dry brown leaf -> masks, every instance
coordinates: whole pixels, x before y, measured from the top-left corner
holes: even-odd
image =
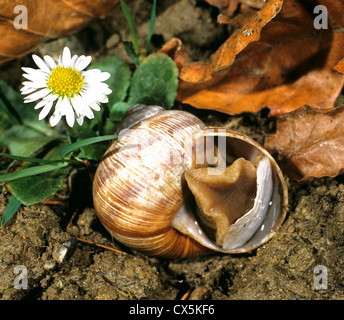
[[[340,73],[344,75],[344,58],[336,64],[334,68],[334,70],[335,70]]]
[[[265,146],[272,154],[276,154],[279,159],[284,172],[293,180],[306,181],[313,177],[318,178],[327,176],[334,177],[344,172],[344,105],[328,111],[317,110],[308,106],[304,106],[288,114],[281,116],[277,121],[277,130],[276,134],[268,135],[265,141]]]
[[[210,4],[219,8],[221,13],[218,16],[217,22],[221,24],[227,24],[229,23],[235,27],[242,27],[243,23],[256,13],[256,9],[261,9],[265,1],[266,0],[205,0]]]
[[[272,116],[276,116],[292,111],[303,105],[326,109],[332,108],[344,82],[344,77],[332,69],[343,56],[344,38],[344,15],[339,14],[344,10],[344,3],[339,1],[321,0],[316,1],[298,0],[284,0],[283,5],[281,0],[268,0],[260,11],[230,37],[215,53],[211,60],[205,63],[199,62],[183,64],[180,68],[180,83],[177,99],[198,108],[213,109],[231,114],[247,111],[255,112],[266,106],[270,107]],[[329,29],[316,30],[313,24],[315,16],[313,12],[314,7],[319,4],[326,5],[329,15]],[[190,59],[184,58],[185,63]]]
[[[0,65],[10,60],[24,55],[30,52],[49,39],[56,38],[72,34],[81,29],[95,18],[99,18],[104,16],[118,4],[120,0],[23,0],[19,2],[15,0],[1,0],[0,5]],[[19,14],[14,10],[17,5],[24,5],[27,9],[28,25],[28,29],[16,29],[14,25],[14,20]]]

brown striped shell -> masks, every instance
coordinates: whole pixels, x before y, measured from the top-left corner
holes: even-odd
[[[120,132],[118,140],[114,141],[104,155],[95,175],[93,190],[94,206],[98,216],[105,227],[118,241],[127,246],[148,255],[166,257],[186,257],[205,254],[215,251],[226,253],[236,253],[250,251],[270,239],[282,223],[286,215],[287,201],[287,190],[280,169],[270,154],[257,143],[245,135],[221,128],[206,128],[203,122],[191,113],[175,110],[165,110],[159,107],[134,106],[130,109],[122,123],[118,128]],[[233,212],[234,218],[226,217],[226,211]],[[225,154],[220,152],[225,147]]]

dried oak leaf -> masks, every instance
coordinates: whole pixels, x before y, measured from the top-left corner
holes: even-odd
[[[205,0],[210,4],[219,8],[221,13],[218,15],[217,22],[224,24],[231,23],[232,26],[238,27],[242,25],[242,22],[248,20],[249,17],[256,13],[256,9],[261,9],[265,1],[266,0]]]
[[[334,68],[334,70],[335,70],[341,74],[343,74],[344,76],[344,58],[336,64]]]
[[[290,113],[282,115],[277,121],[277,129],[276,134],[268,135],[265,140],[265,148],[278,157],[284,172],[293,180],[304,182],[312,178],[318,178],[327,176],[334,177],[344,172],[344,105],[341,106],[328,111],[322,110],[317,110],[308,106],[304,106]]]
[[[95,18],[101,18],[110,12],[119,2],[119,0],[23,0],[19,1],[13,0],[1,0],[0,5],[0,65],[12,59],[25,55],[33,50],[47,40],[64,36],[74,33],[81,29]],[[16,11],[15,7],[19,5],[27,7],[27,29],[16,29],[14,20],[24,11]]]
[[[278,116],[284,113],[290,112],[304,105],[309,105],[313,107],[327,109],[332,107],[344,83],[344,77],[332,69],[342,57],[344,42],[344,17],[341,13],[344,9],[344,2],[327,0],[267,0],[260,11],[239,29],[235,31],[225,43],[219,48],[208,62],[187,62],[191,59],[184,58],[185,64],[180,66],[180,82],[177,99],[198,108],[212,109],[231,114],[240,113],[246,111],[255,112],[266,106],[270,107],[272,116]],[[320,4],[327,7],[329,23],[328,29],[316,29],[313,24],[315,16],[313,12],[315,6]],[[179,50],[171,50],[171,57],[178,56]]]

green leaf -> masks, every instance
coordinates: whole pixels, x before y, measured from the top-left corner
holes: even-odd
[[[129,41],[123,41],[123,45],[126,53],[131,61],[136,65],[138,65],[140,61],[140,55],[135,52],[135,48],[134,47],[133,42]]]
[[[23,204],[28,205],[40,202],[44,200],[48,197],[56,193],[61,187],[64,178],[68,175],[72,168],[72,166],[65,164],[61,164],[62,167],[58,167],[57,169],[47,172],[32,176],[25,177],[8,183],[7,186],[11,191]],[[43,161],[61,161],[60,155],[60,151],[67,145],[67,142],[64,142],[59,145],[51,149],[44,157]]]
[[[26,205],[31,205],[43,201],[50,196],[56,193],[61,187],[63,180],[68,174],[72,167],[66,164],[62,165],[57,166],[47,165],[44,166],[51,166],[52,170],[47,172],[30,176],[17,180],[11,182],[7,184],[8,188],[15,197],[21,202]],[[36,168],[37,167],[32,167],[28,169]]]
[[[95,143],[103,141],[112,140],[117,138],[117,136],[113,135],[108,135],[104,136],[94,137],[82,140],[69,145],[61,150],[60,155],[63,158],[68,154],[78,149],[89,145]]]
[[[176,96],[178,84],[178,72],[174,61],[166,55],[151,55],[137,67],[132,79],[128,102],[132,105],[139,103],[146,104],[156,104],[166,108],[172,108]]]
[[[9,200],[9,201],[2,218],[1,220],[1,224],[2,226],[6,224],[8,221],[16,212],[22,203],[16,199],[12,194]]]
[[[7,146],[12,154],[20,156],[29,156],[39,149],[43,147],[47,144],[57,139],[59,136],[46,136],[42,134],[36,130],[26,126],[27,125],[16,125],[6,131],[0,138],[0,148]]]
[[[132,37],[134,47],[136,55],[140,56],[139,45],[137,39],[136,33],[132,17],[129,9],[125,2],[122,0],[120,0],[121,4],[122,10],[127,20]]]
[[[13,124],[9,117],[8,117],[6,113],[5,113],[0,110],[0,138],[4,133],[4,132],[10,128]]]
[[[8,154],[4,153],[0,153],[0,157],[1,156],[14,160],[30,162],[37,163],[51,164],[54,163],[60,162],[63,160],[50,160],[35,158],[29,157],[25,157]]]
[[[107,146],[103,144],[99,143],[93,143],[80,148],[81,150],[77,157],[86,159],[99,161],[106,150]],[[81,132],[80,130],[78,141],[81,141],[90,138],[94,137],[94,131],[88,128],[84,128]]]
[[[15,117],[10,111],[8,107],[6,102],[5,101],[5,97],[2,97],[0,92],[0,109],[1,113],[3,113],[12,125],[16,124],[20,123],[19,122]]]
[[[20,156],[30,156],[38,150],[59,137],[59,134],[49,126],[46,122],[38,120],[38,112],[34,108],[34,104],[25,104],[23,101],[23,97],[5,82],[0,80],[0,134],[0,148],[7,147],[11,153]],[[1,117],[5,115],[5,120]]]
[[[130,107],[131,106],[129,103],[125,102],[118,102],[111,107],[110,112],[110,119],[113,121],[118,122],[122,120],[126,112]]]
[[[8,182],[12,181],[26,177],[33,176],[47,172],[53,171],[63,167],[65,167],[69,164],[65,163],[59,163],[55,164],[49,164],[39,165],[22,169],[15,171],[15,172],[3,175],[0,176],[0,183],[4,182]]]
[[[156,0],[153,0],[153,5],[151,17],[149,30],[149,34],[148,35],[146,44],[145,49],[146,50],[148,51],[155,26],[156,10]]]
[[[23,103],[23,96],[16,91],[4,81],[0,81],[0,96],[6,100],[6,107],[11,115],[13,115],[13,124],[17,123],[22,124],[35,130],[46,136],[56,136],[58,135],[54,129],[50,128],[48,124],[44,121],[38,120],[38,111],[34,109],[34,103]]]
[[[129,66],[125,63],[117,56],[109,56],[94,64],[93,64],[91,68],[95,68],[99,69],[104,72],[108,72],[112,75],[108,80],[104,81],[109,85],[109,88],[113,91],[108,97],[109,101],[109,105],[111,106],[118,102],[123,101],[126,97],[128,88],[130,84],[131,72]]]
[[[130,105],[126,102],[118,102],[112,106],[110,110],[110,114],[109,118],[106,119],[104,126],[104,134],[110,134],[114,132],[118,123],[122,120],[127,110],[129,109]]]
[[[58,161],[60,162],[65,160],[66,158],[69,159],[71,158],[71,155],[67,155],[64,159],[61,159],[60,154],[61,150],[70,144],[69,143],[68,141],[64,141],[57,146],[53,148],[44,156],[44,160]]]

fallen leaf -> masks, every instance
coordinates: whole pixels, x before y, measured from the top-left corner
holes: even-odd
[[[182,44],[181,40],[177,38],[172,38],[159,50],[159,54],[160,53],[168,55],[173,58],[174,62],[175,62],[178,69],[180,69],[184,66],[187,65],[192,62],[185,48]]]
[[[343,105],[328,111],[317,110],[308,106],[304,106],[288,114],[281,116],[277,121],[277,130],[275,134],[268,135],[265,140],[265,146],[268,151],[277,156],[284,172],[291,180],[306,181],[312,178],[331,177],[344,173],[344,105]]]
[[[226,24],[230,23],[232,25],[236,27],[241,27],[243,23],[251,16],[256,13],[256,9],[261,9],[265,1],[266,0],[205,0],[210,4],[219,8],[221,13],[218,15],[217,22],[221,24]]]
[[[239,5],[243,5],[254,8],[259,9],[261,9],[265,1],[266,0],[206,0],[208,3],[219,8],[221,12],[221,14],[226,15],[230,18],[238,8]]]
[[[55,0],[22,0],[19,2],[15,0],[6,0],[0,2],[0,65],[10,60],[27,54],[39,46],[47,40],[64,36],[74,33],[81,29],[95,18],[100,18],[104,16],[118,4],[120,0],[63,0],[59,1]],[[21,10],[14,10],[17,5],[24,6],[27,10],[27,28],[18,28],[23,22],[20,18],[25,16],[25,12]],[[16,18],[19,18],[18,25],[15,24]]]
[[[344,81],[344,77],[332,69],[343,56],[344,38],[344,17],[341,13],[344,9],[344,3],[340,1],[320,0],[316,1],[298,0],[268,0],[258,13],[232,34],[230,38],[217,50],[208,62],[187,63],[189,59],[184,57],[185,64],[180,65],[180,83],[177,99],[198,108],[215,110],[232,114],[240,113],[246,111],[255,112],[266,106],[270,107],[272,116],[278,116],[284,113],[290,112],[304,105],[326,109],[333,108],[334,103],[342,88]],[[328,29],[315,29],[314,24],[314,6],[322,4],[328,9]]]
[[[335,70],[340,73],[344,75],[344,58],[336,64],[334,68],[334,70]]]

